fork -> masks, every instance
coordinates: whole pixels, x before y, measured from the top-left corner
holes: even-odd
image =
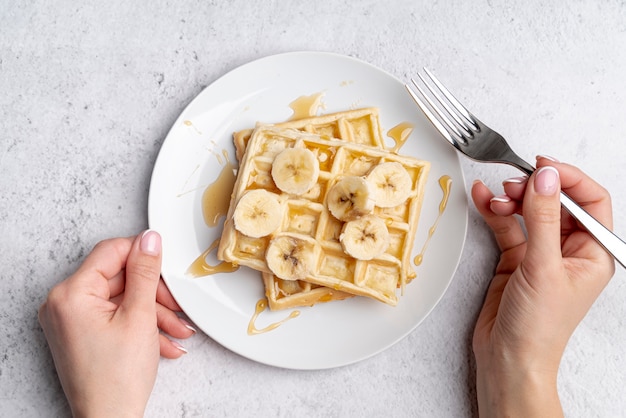
[[[425,89],[421,87],[415,79],[411,79],[413,86],[406,84],[408,92],[426,116],[444,138],[461,153],[474,160],[480,162],[503,163],[515,167],[530,176],[535,168],[517,155],[501,135],[481,122],[458,101],[448,90],[428,69],[424,68],[425,75],[418,73],[418,77]],[[614,234],[571,199],[567,194],[561,191],[560,198],[561,204],[615,259],[621,266],[626,268],[626,243]]]

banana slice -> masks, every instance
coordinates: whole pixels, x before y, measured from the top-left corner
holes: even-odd
[[[388,229],[384,221],[376,215],[367,215],[357,219],[345,223],[340,237],[340,241],[345,252],[349,255],[360,260],[370,260],[381,255],[387,250],[390,241]]]
[[[318,245],[313,239],[309,240],[297,237],[287,234],[280,234],[272,239],[266,251],[266,262],[270,270],[279,278],[285,280],[301,280],[313,272],[317,256]]]
[[[374,193],[376,206],[383,208],[388,208],[397,206],[406,201],[411,192],[412,182],[410,175],[400,163],[396,162],[385,162],[373,168],[368,175],[367,179],[374,187]]]
[[[272,165],[271,174],[275,184],[282,191],[289,194],[301,195],[309,191],[317,182],[320,170],[318,160],[313,152],[305,148],[287,148],[279,153],[275,158]]]
[[[256,189],[250,191],[241,197],[235,208],[233,215],[234,226],[238,231],[247,236],[254,238],[258,238],[266,236],[270,234],[278,228],[282,221],[283,213],[283,208],[278,195],[262,189]]]
[[[330,188],[327,197],[327,207],[333,216],[342,221],[349,221],[372,212],[375,204],[372,187],[368,181],[361,177],[355,176],[346,176],[341,179]]]

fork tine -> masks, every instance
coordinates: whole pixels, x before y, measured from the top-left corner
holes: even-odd
[[[428,107],[413,90],[409,84],[405,84],[405,87],[413,99],[423,112],[430,121],[445,139],[453,145],[457,147],[457,141],[452,132],[445,126],[439,120],[431,111]],[[422,96],[425,97],[424,93],[421,88],[417,84],[413,78],[411,80]]]
[[[456,147],[459,147],[459,142],[465,145],[472,134],[459,120],[457,124],[448,117],[449,110],[441,109],[441,99],[438,94],[433,100],[420,86],[415,79],[411,78],[413,84],[421,96],[421,99],[418,98],[416,93],[407,86],[407,88],[420,107],[435,126],[446,139]],[[427,89],[432,92],[432,88],[427,84],[421,75],[418,75]],[[460,127],[464,132],[459,131]],[[425,105],[425,101],[430,106]]]
[[[428,69],[424,67],[424,71],[441,92],[442,92],[448,101],[458,112],[464,119],[474,127],[474,129],[479,129],[479,128],[476,122],[476,119],[472,113],[467,110],[452,94]]]
[[[462,112],[458,112],[453,109],[445,98],[441,96],[440,91],[447,99],[449,93],[438,80],[431,78],[434,77],[424,66],[424,70],[430,78],[430,83],[420,72],[418,75],[424,85],[428,90],[437,103],[445,109],[445,112],[439,109],[438,112],[442,118],[446,121],[451,128],[454,128],[455,132],[465,140],[472,137],[475,126],[471,121],[467,121],[466,117]],[[434,107],[434,101],[429,101]],[[450,116],[454,121],[452,121],[446,116]],[[435,83],[436,88],[430,84]],[[451,104],[456,108],[456,104],[452,103]]]

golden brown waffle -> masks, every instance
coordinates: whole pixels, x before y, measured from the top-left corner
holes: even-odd
[[[320,303],[347,299],[355,295],[300,280],[293,281],[280,279],[271,273],[263,272],[262,275],[265,288],[266,297],[271,310],[279,310],[305,306],[311,306]]]
[[[378,148],[384,148],[384,142],[379,124],[378,108],[364,108],[355,110],[345,111],[291,121],[271,125],[278,129],[293,129],[306,132],[314,133],[344,141],[366,145]],[[237,160],[241,161],[248,141],[255,129],[247,129],[234,133],[233,137]]]
[[[328,136],[339,140],[367,145],[383,149],[384,142],[379,122],[378,108],[363,108],[284,122],[271,125],[278,129],[293,129]],[[354,295],[302,281],[287,281],[279,278],[270,273],[262,273],[269,307],[273,310],[287,309],[292,308],[337,300],[343,300]],[[254,129],[247,129],[233,133],[237,161],[241,161],[247,145]]]
[[[241,162],[218,252],[218,258],[266,273],[271,273],[265,259],[265,253],[271,239],[278,234],[287,233],[316,241],[321,249],[313,270],[304,280],[309,283],[352,294],[370,297],[392,305],[397,305],[396,289],[416,275],[411,265],[411,252],[422,203],[426,179],[430,166],[428,162],[414,158],[401,156],[383,149],[349,142],[335,140],[325,136],[269,125],[257,127],[250,138]],[[346,255],[338,239],[344,223],[331,216],[325,204],[326,192],[341,176],[352,175],[362,176],[381,162],[399,162],[411,177],[412,185],[410,195],[406,202],[394,208],[375,208],[375,213],[386,221],[391,243],[385,253],[371,260],[358,260]],[[251,238],[240,233],[234,228],[233,213],[238,201],[246,192],[255,189],[264,189],[282,196],[286,205],[280,227],[270,235],[260,238]],[[270,172],[274,158],[279,152],[296,144],[313,152],[319,161],[320,171],[317,185],[304,195],[296,196],[283,194],[274,184]]]

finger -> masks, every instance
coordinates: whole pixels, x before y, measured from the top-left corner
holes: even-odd
[[[158,286],[157,291],[156,299],[159,303],[176,312],[180,312],[181,310],[180,306],[177,303],[162,279],[161,279]]]
[[[171,310],[177,312],[181,312],[182,310],[169,291],[169,290],[161,278],[157,290],[156,301]],[[123,271],[109,280],[110,298],[116,298],[124,292],[125,284],[125,272]]]
[[[120,295],[124,292],[125,284],[125,271],[123,270],[108,280],[109,291],[110,293],[109,297],[114,298]]]
[[[156,231],[148,230],[136,238],[132,245],[126,266],[126,281],[123,301],[122,306],[129,309],[137,309],[146,312],[154,312],[155,310],[157,288],[160,280],[161,258],[161,237]]]
[[[528,242],[526,254],[527,267],[531,268],[535,271],[551,267],[546,264],[561,265],[561,208],[559,196],[560,192],[560,180],[559,171],[551,166],[545,166],[536,170],[530,178],[527,186],[523,204],[524,208],[524,219],[528,235]]]
[[[132,245],[132,238],[113,238],[98,242],[93,249],[85,259],[77,271],[80,274],[74,275],[82,277],[88,276],[95,272],[104,278],[109,279],[113,277],[125,268],[126,263],[129,252]]]
[[[180,306],[176,303],[164,284],[161,279],[158,287],[156,299],[157,305],[157,315],[159,311],[159,308],[166,311],[171,312],[173,316],[179,320],[186,329],[191,330],[193,334],[196,332],[195,328],[186,320],[177,316],[175,312],[181,312]],[[123,274],[121,280],[121,286],[116,286],[117,293],[111,295],[110,301],[119,306],[123,298],[124,285],[123,280]],[[172,333],[169,329],[164,329],[159,323],[159,327],[171,335],[180,338],[185,338],[191,335],[179,327],[177,327],[181,332]],[[109,281],[110,284],[113,281],[119,281],[115,278]]]
[[[513,200],[521,202],[523,199],[528,179],[527,177],[515,177],[504,180],[503,183],[504,193]]]
[[[592,179],[578,168],[568,164],[556,162],[549,159],[540,157],[537,161],[537,167],[553,166],[559,171],[561,180],[561,189],[589,213],[609,229],[613,228],[613,220],[611,200],[609,192],[597,182]]]
[[[160,304],[157,304],[157,325],[159,329],[173,337],[182,339],[189,338],[197,332],[190,323],[176,315],[173,311]]]
[[[491,210],[496,214],[500,216],[509,216],[515,214],[522,214],[522,203],[528,177],[513,177],[503,181],[504,194],[494,197],[491,201]]]
[[[93,249],[85,259],[76,272],[67,279],[67,285],[71,287],[76,286],[84,286],[86,294],[91,294],[108,300],[112,291],[117,293],[119,286],[119,278],[126,265],[128,255],[132,246],[132,239],[126,238],[115,238],[101,241],[95,245]],[[113,289],[110,288],[108,281],[114,278]]]
[[[157,328],[175,338],[186,339],[198,332],[193,325],[185,319],[180,317],[174,312],[157,302],[156,307]],[[110,302],[118,306],[122,303],[123,296],[122,294],[110,299]]]
[[[494,197],[490,190],[481,182],[475,182],[471,191],[472,198],[477,209],[493,232],[499,247],[503,252],[516,247],[525,243],[526,238],[522,229],[518,221],[512,216],[500,216],[491,210],[491,201]]]
[[[182,356],[188,352],[181,344],[175,341],[171,340],[163,334],[160,334],[159,337],[160,351],[160,355],[165,358],[172,359],[176,359]]]
[[[513,215],[517,213],[521,210],[521,203],[517,201],[513,200],[507,195],[501,195],[499,196],[494,196],[490,201],[490,208],[493,213],[501,217]]]

